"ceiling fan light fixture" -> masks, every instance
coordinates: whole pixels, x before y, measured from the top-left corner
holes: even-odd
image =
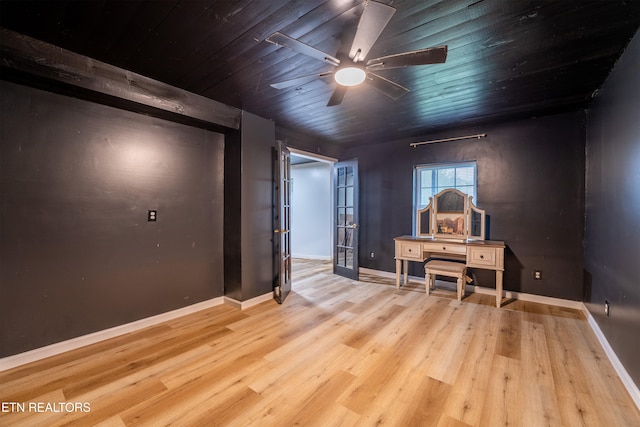
[[[343,86],[356,86],[364,82],[366,76],[366,72],[362,68],[358,67],[350,66],[352,67],[345,67],[340,69],[335,72],[334,77],[335,81],[339,84]]]

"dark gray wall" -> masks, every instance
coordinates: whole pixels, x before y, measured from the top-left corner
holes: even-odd
[[[504,288],[508,290],[575,300],[582,300],[582,278],[584,211],[584,114],[579,112],[472,128],[460,128],[407,141],[397,141],[354,148],[346,152],[343,158],[358,158],[360,171],[360,266],[394,272],[394,237],[412,233],[412,202],[413,168],[417,164],[476,161],[478,173],[478,205],[490,215],[489,239],[506,241]],[[425,145],[415,148],[408,147],[410,142],[467,135],[486,132],[487,138]],[[482,285],[495,286],[494,275],[481,270],[474,270],[475,277]],[[412,263],[412,274],[424,276],[424,270],[416,263]],[[532,275],[534,269],[542,269],[543,281],[534,281]],[[377,255],[373,260],[368,257],[371,250]]]
[[[585,270],[585,303],[604,334],[635,383],[640,385],[640,343],[638,336],[640,329],[640,276],[637,271],[640,260],[640,82],[640,34],[636,34],[596,97],[588,113],[587,128],[586,209]],[[604,313],[604,300],[610,302],[610,316],[606,317]]]
[[[272,151],[275,145],[275,126],[273,122],[243,111],[241,123],[243,151],[242,178],[242,250],[243,301],[273,291],[273,286],[273,185],[272,178],[273,174]]]
[[[10,83],[0,80],[0,203],[0,356],[6,356],[182,307],[223,294],[223,165],[224,135],[213,132]],[[158,209],[158,222],[146,222],[147,209]]]
[[[225,295],[239,301],[244,301],[273,291],[273,216],[272,151],[275,146],[275,126],[273,122],[243,111],[240,132],[228,135],[225,156]]]
[[[242,302],[242,223],[241,219],[242,203],[241,183],[242,179],[242,147],[241,130],[230,132],[226,135],[224,153],[224,271],[225,295]]]

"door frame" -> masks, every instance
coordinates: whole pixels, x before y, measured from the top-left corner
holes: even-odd
[[[326,232],[330,233],[330,262],[333,263],[334,257],[335,238],[334,233],[334,211],[333,202],[335,195],[335,191],[333,183],[333,167],[339,160],[335,158],[298,149],[292,147],[288,147],[291,154],[300,157],[306,158],[311,160],[329,164],[332,166],[329,179],[331,180],[328,184],[330,188],[330,205],[326,207],[330,215],[329,220],[330,226]],[[291,208],[296,208],[293,204]]]

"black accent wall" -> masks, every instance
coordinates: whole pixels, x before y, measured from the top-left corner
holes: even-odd
[[[599,92],[588,112],[587,131],[586,206],[585,273],[585,304],[618,357],[636,384],[640,385],[640,275],[638,271],[640,260],[640,82],[640,34],[636,34]],[[604,313],[604,301],[610,302],[610,313],[608,317]]]
[[[154,315],[223,295],[223,197],[224,135],[206,130],[48,92],[0,80],[0,228],[0,357],[17,353]],[[157,209],[157,222],[146,222],[149,209]]]
[[[225,184],[224,188],[225,202],[224,241],[225,295],[238,301],[243,301],[272,292],[273,288],[273,247],[272,150],[275,145],[275,126],[273,122],[243,111],[240,131],[228,135],[225,151]]]
[[[342,158],[358,158],[360,171],[360,266],[387,271],[395,271],[393,237],[412,233],[413,169],[418,164],[476,161],[478,178],[478,206],[486,211],[489,218],[489,239],[506,242],[504,289],[580,301],[582,297],[582,279],[584,220],[584,113],[578,112],[469,128],[462,127],[442,133],[425,135],[419,138],[357,147],[347,151]],[[486,132],[487,138],[431,144],[411,148],[408,143]],[[475,269],[472,273],[479,284],[495,287],[494,273]],[[417,263],[410,263],[413,275],[424,276],[424,269]],[[533,269],[541,269],[543,280],[533,281]],[[375,252],[375,259],[368,258],[369,252]]]

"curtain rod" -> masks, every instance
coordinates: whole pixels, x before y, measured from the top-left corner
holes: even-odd
[[[419,142],[409,144],[410,146],[414,148],[420,145],[435,143],[451,141],[458,140],[470,139],[475,138],[479,139],[488,135],[484,134],[475,134],[477,135],[472,135],[457,137],[442,139]]]

